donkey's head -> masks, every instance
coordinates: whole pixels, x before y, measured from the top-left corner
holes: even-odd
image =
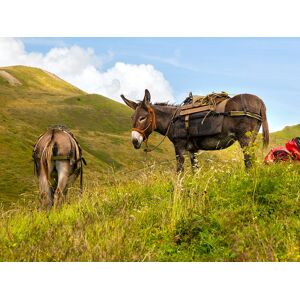
[[[131,118],[132,118],[132,140],[133,146],[138,150],[141,146],[142,142],[148,139],[149,135],[153,132],[156,127],[156,119],[155,114],[150,102],[151,98],[150,93],[146,88],[143,101],[137,103],[133,101],[126,99],[123,94],[121,97],[126,104],[135,111]]]

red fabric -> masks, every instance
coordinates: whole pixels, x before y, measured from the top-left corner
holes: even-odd
[[[300,141],[299,138],[294,138],[286,143],[285,146],[279,146],[274,148],[269,152],[265,158],[265,163],[271,163],[281,161],[295,160],[300,161],[300,150],[296,142],[296,140]]]
[[[286,143],[286,145],[285,145],[287,150],[292,154],[293,158],[299,161],[300,161],[300,150],[294,139]]]
[[[291,157],[291,153],[284,147],[280,146],[272,149],[271,150],[264,159],[265,163],[271,163],[281,161],[286,161],[290,159]]]

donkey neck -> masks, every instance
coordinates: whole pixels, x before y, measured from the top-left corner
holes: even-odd
[[[165,105],[153,104],[152,107],[154,111],[156,118],[156,127],[155,131],[163,135],[165,135],[166,134],[171,121],[178,107],[169,105]]]

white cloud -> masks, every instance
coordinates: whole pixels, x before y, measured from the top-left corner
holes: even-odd
[[[170,85],[161,72],[155,69],[153,65],[147,65],[143,64],[137,65],[118,62],[111,68],[107,70],[101,70],[104,61],[112,59],[112,52],[102,56],[97,56],[92,48],[82,48],[78,46],[64,47],[59,47],[53,48],[45,54],[37,52],[28,52],[21,40],[13,38],[0,38],[0,66],[19,65],[24,65],[38,67],[51,72],[81,89],[90,93],[98,93],[121,102],[120,94],[125,94],[128,98],[137,99],[141,99],[146,88],[150,91],[152,98],[156,101],[173,100],[172,90]]]
[[[99,88],[99,92],[105,94],[114,95],[114,97],[119,97],[121,91],[123,93],[128,97],[134,99],[142,99],[145,89],[148,88],[151,93],[153,99],[156,101],[168,100],[173,99],[171,88],[168,82],[164,77],[162,73],[157,70],[151,65],[147,65],[143,64],[139,65],[126,64],[121,62],[117,62],[114,67],[101,74],[101,87]]]

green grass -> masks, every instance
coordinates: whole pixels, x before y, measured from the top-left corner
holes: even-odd
[[[17,95],[28,94],[45,93],[57,95],[71,95],[86,94],[84,92],[61,79],[42,70],[42,69],[24,66],[15,66],[11,67],[0,67],[0,70],[4,70],[20,81],[22,85],[15,87],[16,86],[11,86],[1,77],[0,83],[2,92],[7,92],[10,94],[19,94]]]
[[[49,214],[37,212],[36,195],[27,194],[27,206],[2,211],[0,219],[0,261],[7,261],[300,261],[300,203],[299,196],[300,170],[298,165],[288,165],[280,164],[266,167],[258,164],[247,174],[236,161],[228,161],[226,165],[209,161],[205,158],[199,158],[203,166],[194,176],[189,171],[183,176],[174,175],[173,169],[158,166],[141,171],[134,175],[128,174],[124,177],[119,174],[110,174],[102,184],[98,182],[89,183],[82,198],[77,194],[77,190],[72,190],[69,199],[60,211],[53,210]]]
[[[103,173],[107,173],[110,169],[131,168],[137,165],[146,158],[142,151],[134,151],[130,141],[131,116],[132,111],[124,105],[100,95],[87,94],[58,78],[54,78],[40,69],[21,66],[14,67],[0,68],[8,72],[19,80],[23,84],[19,86],[12,86],[4,80],[0,80],[0,173],[2,177],[0,184],[0,204],[8,208],[17,204],[22,194],[37,188],[33,175],[33,164],[31,160],[32,149],[39,135],[43,133],[50,125],[59,124],[67,126],[75,135],[83,149],[83,154],[87,160],[86,177],[97,177],[100,181]],[[169,143],[164,143],[162,151],[148,155],[149,160],[168,158]],[[161,138],[156,135],[152,140],[155,144]]]
[[[0,261],[300,261],[300,219],[299,190],[300,172],[299,165],[282,164],[267,166],[260,164],[266,152],[258,151],[258,161],[248,173],[244,170],[241,151],[236,143],[227,150],[200,152],[199,159],[201,167],[196,174],[191,174],[188,159],[184,176],[175,175],[175,157],[172,145],[167,141],[155,152],[147,154],[134,150],[130,142],[130,116],[132,111],[125,106],[99,95],[89,95],[61,80],[53,77],[39,69],[18,66],[3,68],[21,82],[22,86],[11,86],[0,77]],[[31,152],[36,139],[48,126],[55,124],[63,124],[70,128],[81,144],[88,164],[84,171],[85,192],[81,198],[78,191],[78,182],[71,188],[67,202],[60,211],[52,210],[49,214],[38,212],[38,186],[33,174],[33,165],[31,161]],[[300,125],[286,127],[282,132],[272,133],[270,146],[281,145],[295,136],[300,136]],[[152,145],[158,143],[163,138],[155,133],[151,138]]]
[[[289,126],[284,127],[283,130],[271,133],[271,145],[280,145],[284,146],[287,141],[295,137],[300,136],[300,124],[297,125]]]
[[[0,205],[7,207],[14,206],[19,200],[21,195],[37,188],[33,176],[33,166],[31,160],[31,154],[33,146],[40,134],[44,132],[49,125],[61,124],[70,128],[82,146],[84,155],[89,163],[86,169],[87,178],[96,176],[100,181],[111,168],[117,169],[131,169],[139,166],[140,162],[170,159],[174,159],[174,150],[170,142],[166,140],[160,148],[154,152],[145,155],[143,151],[133,150],[130,140],[131,117],[132,111],[127,107],[100,95],[89,95],[60,79],[52,76],[40,69],[21,66],[1,68],[18,79],[23,84],[19,86],[12,86],[0,76],[0,171],[2,178],[0,185]],[[271,135],[271,145],[281,144],[299,133],[299,126],[294,126]],[[221,154],[215,153],[213,159],[221,157],[232,157],[231,150]],[[157,134],[150,138],[152,144],[156,144],[163,138]],[[237,149],[236,145],[230,149]]]

